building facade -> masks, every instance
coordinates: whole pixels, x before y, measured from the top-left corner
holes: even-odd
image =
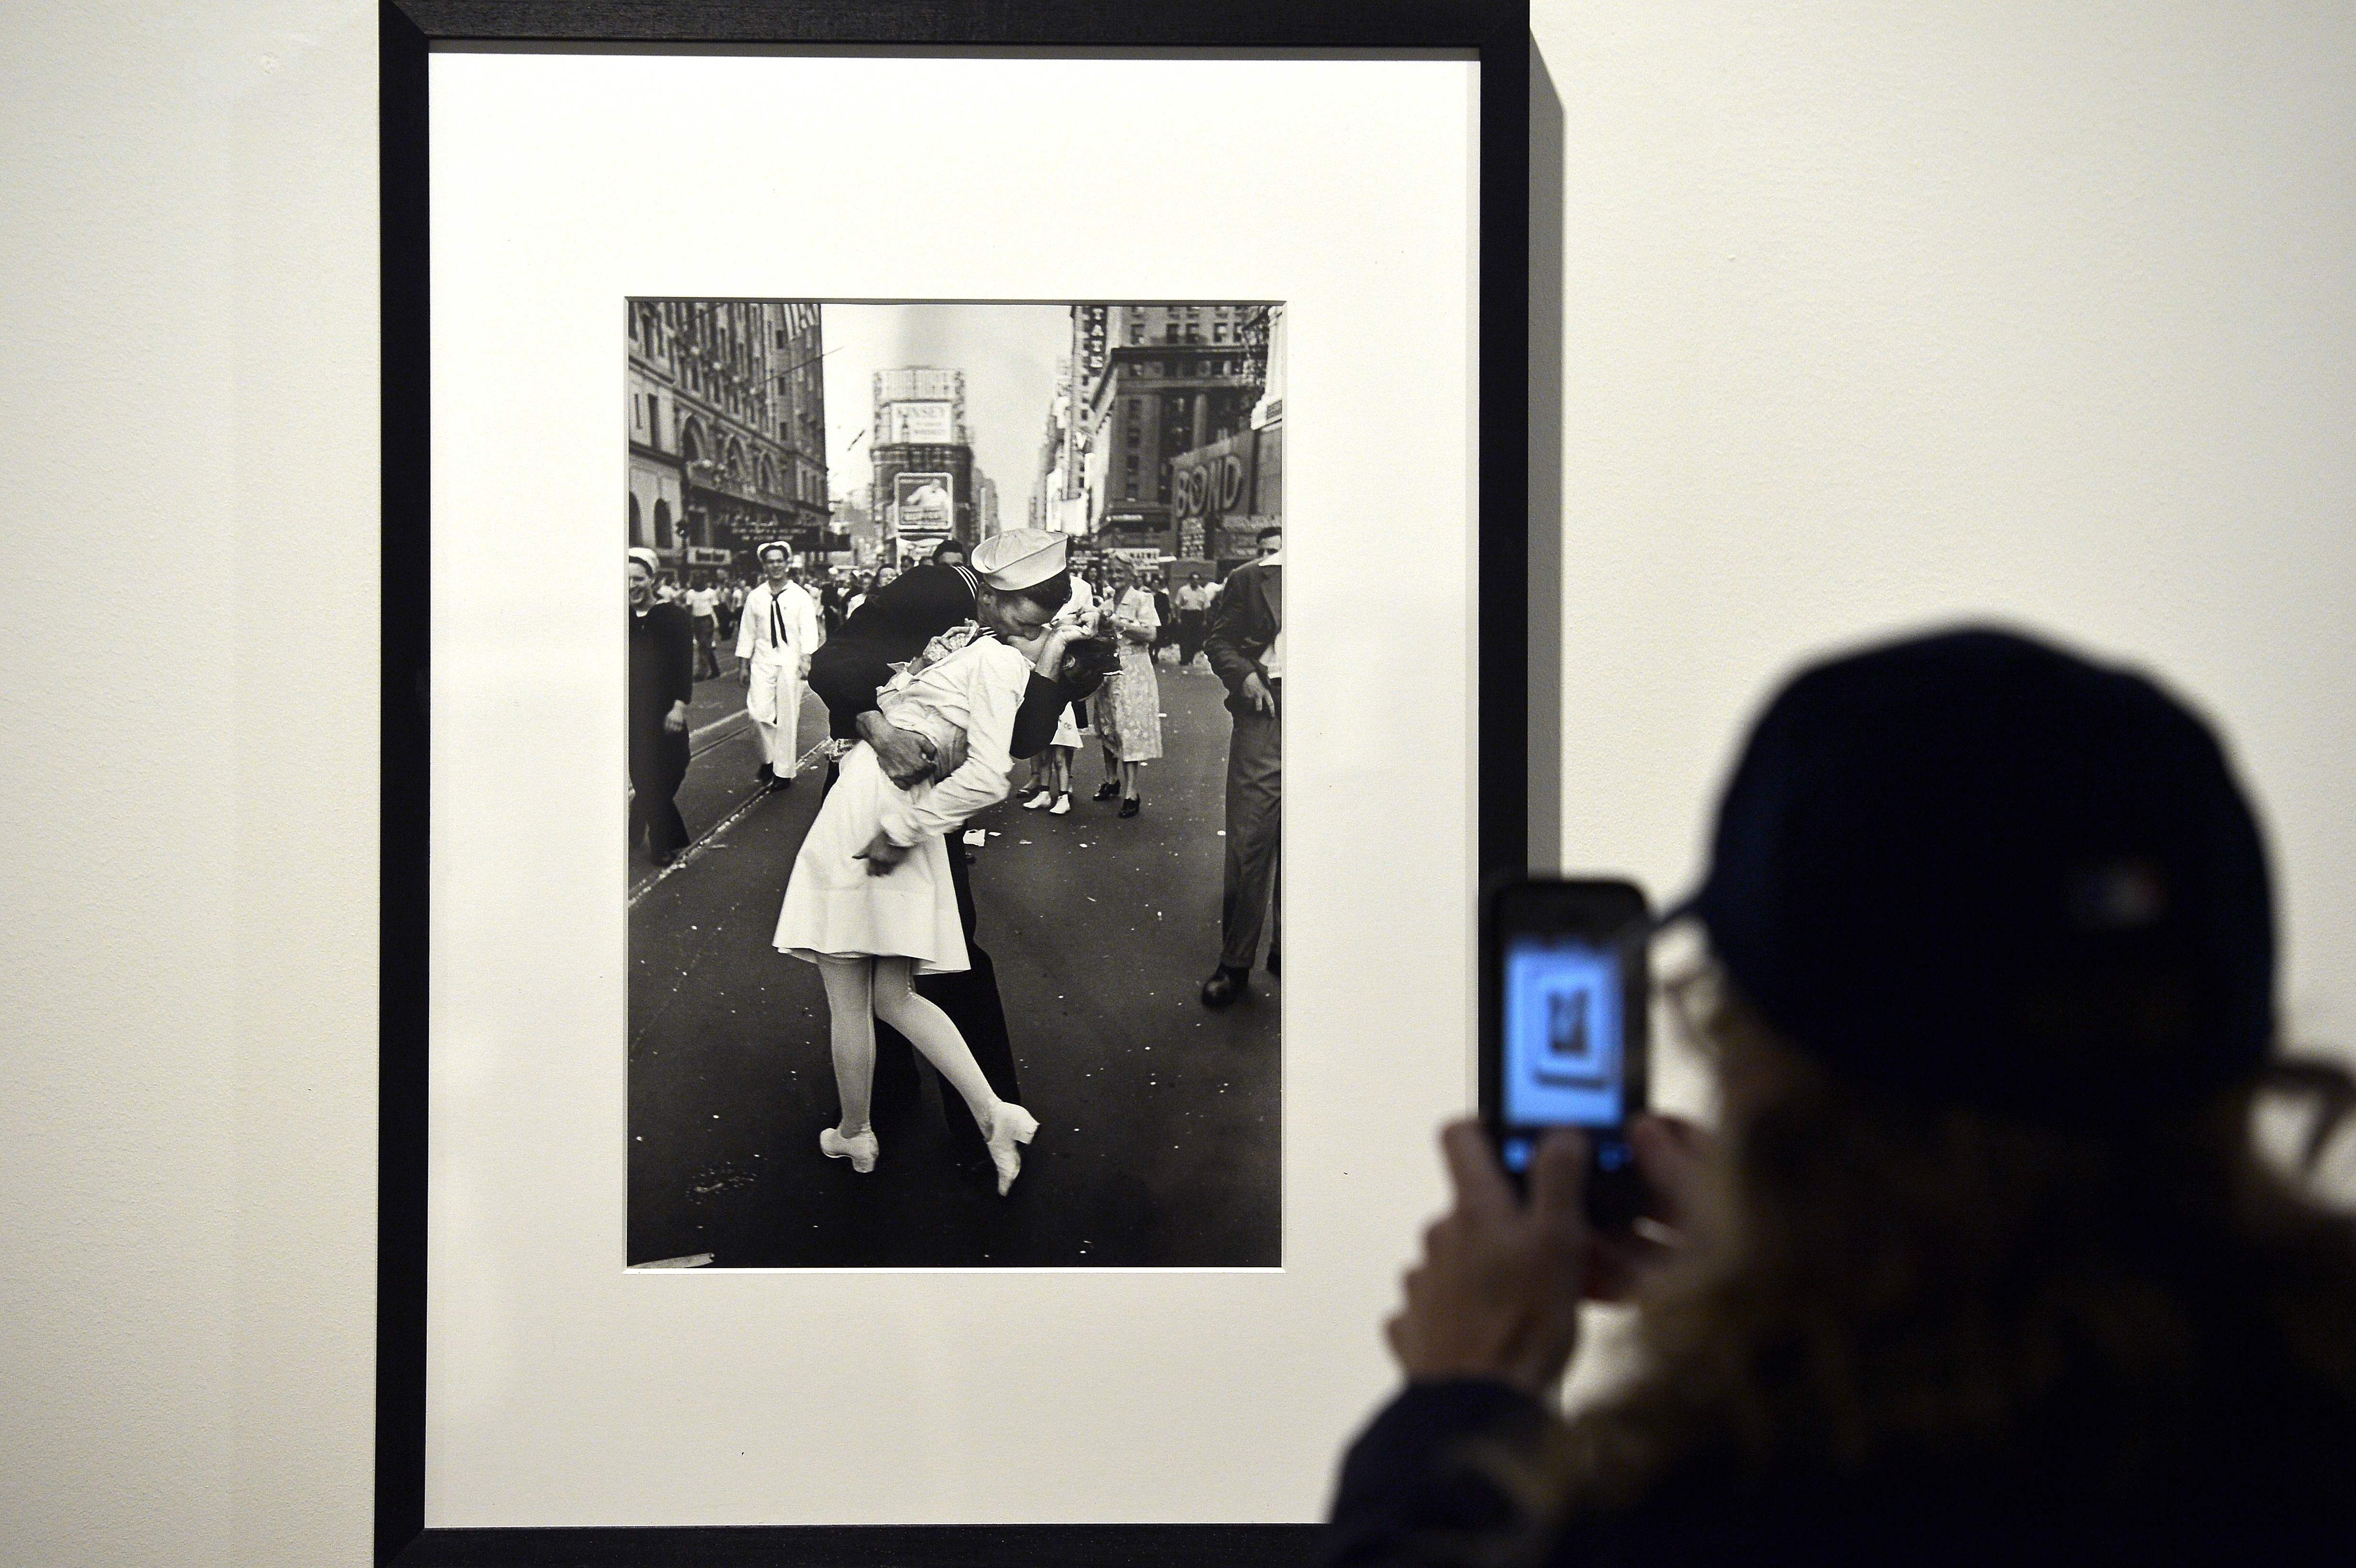
[[[829,509],[819,306],[808,302],[633,300],[628,303],[628,522],[630,544],[655,549],[669,568],[681,571],[714,569],[747,575],[754,548],[776,539],[799,552],[825,549]]]
[[[991,538],[1001,531],[998,487],[993,479],[977,470],[975,476],[977,497],[976,524],[976,542]]]
[[[1269,307],[1238,304],[1118,304],[1075,306],[1074,379],[1066,487],[1076,482],[1087,528],[1101,549],[1151,549],[1163,555],[1201,557],[1205,541],[1183,538],[1173,488],[1173,459],[1249,430],[1253,408],[1260,398],[1266,361],[1264,325]]]
[[[1180,559],[1212,562],[1219,573],[1257,557],[1258,530],[1282,523],[1284,334],[1282,307],[1277,305],[1248,320],[1248,347],[1260,356],[1261,389],[1242,429],[1172,457],[1169,466],[1175,539],[1173,554]]]
[[[873,505],[884,527],[886,559],[895,562],[928,556],[942,539],[953,538],[969,548],[980,537],[980,505],[969,430],[965,421],[965,385],[962,371],[937,367],[905,367],[875,372],[873,382],[873,416],[870,434]]]

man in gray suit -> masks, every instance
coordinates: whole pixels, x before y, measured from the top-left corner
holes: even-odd
[[[1221,953],[1218,966],[1201,987],[1200,999],[1206,1008],[1224,1008],[1247,993],[1265,923],[1270,929],[1265,965],[1271,975],[1280,973],[1280,901],[1278,896],[1280,813],[1280,703],[1284,661],[1281,602],[1281,529],[1269,526],[1258,534],[1259,558],[1231,571],[1213,607],[1204,654],[1229,692],[1226,704],[1234,720],[1227,773]]]

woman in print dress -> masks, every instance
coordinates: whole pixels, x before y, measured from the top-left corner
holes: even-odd
[[[1158,676],[1151,650],[1161,624],[1151,592],[1127,567],[1116,570],[1109,592],[1112,606],[1111,624],[1119,639],[1119,667],[1097,698],[1096,709],[1108,777],[1097,798],[1104,799],[1118,792],[1123,801],[1118,816],[1132,818],[1141,811],[1140,765],[1163,755],[1160,719]]]

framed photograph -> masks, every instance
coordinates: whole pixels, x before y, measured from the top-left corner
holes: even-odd
[[[1377,1328],[1417,1221],[1439,1197],[1430,1130],[1471,1100],[1476,889],[1527,857],[1527,39],[1521,5],[544,5],[391,0],[383,14],[385,666],[379,1558],[398,1563],[1269,1563],[1306,1561],[1341,1442],[1388,1387]]]

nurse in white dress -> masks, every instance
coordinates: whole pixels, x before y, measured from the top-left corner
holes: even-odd
[[[869,1120],[876,1018],[898,1029],[958,1092],[985,1136],[1003,1195],[1021,1169],[1020,1145],[1030,1142],[1038,1123],[1023,1106],[999,1100],[952,1020],[909,984],[915,974],[961,971],[969,966],[951,879],[946,837],[973,814],[1005,798],[1010,787],[1013,723],[1033,669],[1054,678],[1076,629],[1049,625],[1067,593],[1064,537],[1017,528],[976,546],[971,566],[983,583],[976,597],[976,621],[938,636],[878,694],[878,709],[890,724],[925,735],[938,750],[962,731],[967,756],[946,778],[904,790],[893,784],[864,741],[842,756],[839,777],[804,840],[790,876],[774,940],[778,950],[817,964],[825,987],[841,1117],[819,1135],[821,1152],[872,1171],[880,1149]]]

